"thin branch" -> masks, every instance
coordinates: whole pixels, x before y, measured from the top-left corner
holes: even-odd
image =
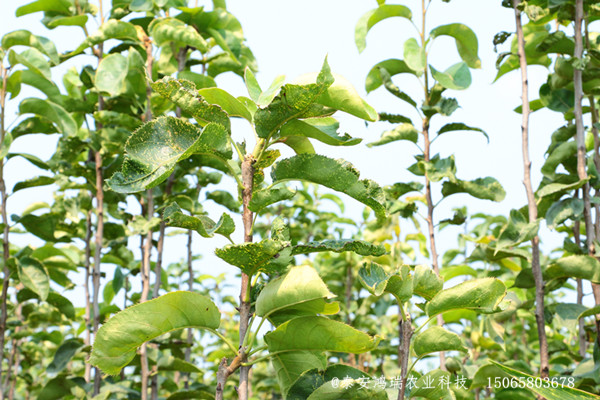
[[[521,128],[522,136],[522,148],[524,172],[524,183],[527,195],[528,202],[529,222],[536,222],[538,212],[531,181],[531,162],[529,158],[529,120],[530,110],[528,92],[527,61],[526,60],[524,36],[521,19],[521,13],[518,8],[520,0],[514,0],[513,4],[515,15],[518,45],[518,51],[522,82],[522,124]],[[536,304],[535,316],[537,325],[539,345],[540,345],[540,374],[542,378],[547,378],[549,373],[548,354],[548,345],[545,330],[544,307],[544,288],[545,284],[543,279],[540,262],[539,245],[539,238],[537,235],[531,240],[532,250],[532,270],[535,282]]]

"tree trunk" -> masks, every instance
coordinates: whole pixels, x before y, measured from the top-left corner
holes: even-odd
[[[519,57],[522,82],[522,123],[521,127],[522,139],[522,148],[524,172],[524,181],[528,202],[529,221],[534,223],[537,219],[537,205],[535,199],[531,181],[531,162],[529,158],[529,119],[530,109],[528,95],[527,61],[526,61],[524,37],[521,20],[521,14],[517,7],[521,0],[514,0],[513,4],[515,15],[518,45],[518,53]],[[536,320],[540,350],[540,377],[547,378],[549,373],[548,354],[548,345],[545,330],[544,307],[544,288],[545,284],[543,279],[540,262],[539,247],[539,238],[537,235],[531,240],[532,250],[532,270],[535,282],[536,304],[535,316]]]

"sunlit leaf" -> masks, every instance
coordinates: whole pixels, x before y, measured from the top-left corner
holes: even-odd
[[[198,328],[217,329],[220,324],[220,313],[218,309],[210,299],[197,293],[180,291],[170,293],[149,301],[132,306],[116,314],[100,327],[96,335],[91,355],[88,362],[110,375],[115,375],[134,358],[137,348],[147,341],[173,330],[187,328]]]

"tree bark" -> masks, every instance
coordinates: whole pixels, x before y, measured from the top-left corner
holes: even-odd
[[[91,263],[90,265],[91,251],[92,225],[91,216],[91,210],[86,213],[86,225],[85,248],[85,259],[84,263],[85,271],[84,283],[85,311],[85,319],[86,329],[84,341],[85,346],[90,346],[92,342],[91,341],[92,328],[91,313],[90,290],[89,283],[91,274],[90,273]],[[84,378],[86,382],[90,382],[91,376],[91,366],[89,363],[85,363]],[[94,156],[90,151],[90,159]]]
[[[2,215],[2,221],[4,225],[2,243],[4,268],[3,269],[3,280],[2,291],[0,299],[1,304],[0,317],[0,382],[2,382],[2,370],[1,365],[4,358],[6,329],[8,292],[10,281],[10,270],[8,269],[9,249],[9,221],[7,215],[7,198],[6,187],[4,179],[4,159],[0,159],[0,198],[2,202],[0,211]],[[0,79],[2,79],[3,84],[0,90],[0,145],[4,142],[6,133],[5,128],[5,113],[6,91],[8,76],[8,72],[0,61]],[[3,400],[5,395],[5,389],[0,387],[0,400]]]
[[[524,37],[521,19],[521,12],[517,9],[521,0],[513,0],[518,44],[518,54],[520,63],[522,92],[522,123],[521,127],[522,139],[522,147],[524,174],[524,184],[526,191],[528,202],[529,223],[537,221],[537,205],[535,199],[531,181],[531,162],[529,158],[529,118],[530,110],[528,94],[528,85],[527,66]],[[540,377],[547,378],[549,373],[547,337],[545,331],[544,306],[544,288],[545,284],[543,279],[540,262],[539,245],[539,238],[537,235],[531,240],[532,250],[532,268],[535,284],[536,307],[535,314],[540,350]]]
[[[405,400],[405,391],[408,375],[408,363],[410,356],[410,344],[413,333],[412,323],[410,313],[406,312],[403,319],[401,318],[399,322],[400,340],[400,346],[401,374],[401,386],[398,395],[398,400]],[[400,313],[404,313],[404,309],[400,303]]]

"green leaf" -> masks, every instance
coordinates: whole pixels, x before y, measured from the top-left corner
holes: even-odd
[[[378,88],[385,83],[380,70],[385,70],[390,78],[398,74],[404,73],[408,73],[416,76],[415,72],[407,65],[405,61],[398,59],[389,59],[382,61],[373,66],[366,77],[365,88],[368,93]]]
[[[88,20],[88,15],[76,15],[74,16],[69,16],[65,17],[61,16],[56,16],[49,19],[44,18],[43,22],[45,26],[49,28],[49,29],[53,29],[59,26],[77,26],[84,27]]]
[[[135,26],[128,22],[114,19],[110,19],[102,25],[98,30],[86,38],[83,43],[67,56],[73,56],[79,54],[88,48],[104,42],[111,39],[120,39],[118,40],[133,42],[137,44],[139,43],[138,33]]]
[[[536,196],[539,199],[549,196],[561,194],[561,195],[574,190],[581,188],[590,179],[586,179],[580,180],[574,183],[569,184],[553,183],[548,184],[542,187],[536,191]]]
[[[491,313],[496,312],[501,301],[504,297],[506,293],[506,287],[500,280],[493,278],[484,278],[466,281],[450,288],[441,291],[433,297],[426,307],[427,316],[431,317],[451,310],[466,309],[475,310],[482,313]]]
[[[282,126],[280,132],[280,137],[299,136],[316,139],[326,144],[336,146],[351,146],[359,143],[363,140],[359,138],[353,138],[347,134],[340,136],[337,131],[339,127],[339,122],[335,119],[331,117],[325,117],[321,118],[312,118],[303,120],[293,119]]]
[[[469,87],[471,83],[471,74],[467,64],[463,62],[460,62],[450,67],[443,72],[438,72],[432,65],[430,67],[433,78],[443,86],[448,89],[459,90],[463,90]]]
[[[469,351],[463,346],[460,336],[455,333],[451,332],[440,326],[433,326],[415,336],[413,342],[412,346],[415,353],[418,358],[421,358],[426,355],[431,353],[447,351],[456,351],[465,352]]]
[[[404,59],[406,63],[410,69],[416,72],[417,76],[421,76],[425,70],[426,66],[426,53],[425,49],[420,46],[417,42],[415,38],[410,38],[404,42]]]
[[[373,122],[378,120],[378,115],[375,109],[359,96],[358,92],[347,79],[334,73],[335,80],[332,85],[327,88],[326,91],[319,96],[316,101],[317,103],[355,116],[362,119]]]
[[[35,73],[39,74],[48,80],[52,79],[50,68],[50,66],[47,60],[41,52],[35,48],[29,48],[21,53],[17,53],[12,50],[9,53],[9,62],[12,66],[16,66],[17,64],[21,64],[25,66]]]
[[[600,261],[593,257],[585,255],[575,255],[573,256],[563,257],[547,268],[544,274],[544,279],[580,278],[588,280],[594,283],[600,283]]]
[[[496,252],[512,247],[524,242],[532,239],[537,235],[539,227],[539,222],[529,222],[519,210],[511,210],[509,220],[500,233],[496,245]]]
[[[20,281],[26,287],[38,295],[41,300],[45,301],[47,300],[50,289],[48,272],[42,263],[36,259],[31,257],[21,257],[17,263],[17,268]]]
[[[359,180],[359,173],[349,162],[331,159],[324,156],[314,154],[301,154],[278,162],[272,169],[271,176],[274,182],[289,180],[302,180],[317,183],[348,195],[372,208],[379,219],[385,218],[384,195],[378,184],[370,180]]]
[[[256,105],[260,107],[264,107],[270,104],[280,90],[284,83],[285,79],[285,75],[278,75],[273,81],[269,87],[266,91],[262,92],[256,101]]]
[[[388,18],[395,17],[402,17],[411,20],[412,16],[412,13],[408,7],[401,5],[386,5],[384,4],[364,14],[359,20],[355,28],[355,42],[360,54],[366,47],[366,37],[370,29],[379,22]]]
[[[218,222],[215,222],[206,216],[201,215],[200,217],[190,216],[183,214],[178,204],[174,202],[166,207],[163,214],[164,221],[168,226],[194,230],[204,237],[208,238],[213,237],[215,233],[220,234],[228,238],[235,230],[235,225],[233,219],[227,214],[224,212]]]
[[[295,318],[282,324],[273,331],[266,334],[264,338],[270,353],[304,350],[315,351],[331,351],[357,354],[367,352],[376,348],[380,340],[378,337],[372,337],[346,324],[323,317],[315,316],[308,316]]]
[[[374,142],[368,143],[367,146],[368,147],[380,146],[392,142],[404,140],[409,141],[416,144],[418,140],[419,131],[410,123],[404,123],[397,126],[392,130],[383,132],[379,140]]]
[[[407,301],[412,297],[413,291],[413,277],[409,275],[407,266],[401,266],[398,274],[389,275],[384,271],[382,267],[374,263],[363,265],[359,271],[358,276],[360,282],[370,293],[376,296],[380,296],[385,292],[394,295],[399,303]]]
[[[171,43],[175,43],[180,47],[189,46],[198,50],[202,53],[206,53],[208,50],[208,46],[204,38],[200,35],[196,29],[175,18],[154,19],[148,29],[156,45],[160,47],[168,46]]]
[[[486,138],[489,144],[489,137],[486,132],[479,128],[475,127],[471,127],[463,123],[451,123],[444,125],[438,132],[438,136],[444,133],[445,133],[453,131],[472,131],[481,132]]]
[[[39,176],[34,178],[16,183],[12,191],[14,193],[20,190],[34,187],[45,186],[55,183],[56,179],[53,177]]]
[[[417,265],[415,268],[413,282],[413,292],[427,300],[430,300],[443,289],[443,279],[438,276],[430,267],[423,265]]]
[[[205,88],[199,90],[198,93],[210,104],[215,104],[219,106],[231,116],[234,117],[242,117],[252,123],[252,115],[248,109],[241,102],[224,90],[219,88]]]
[[[323,107],[315,104],[317,100],[334,82],[334,78],[330,71],[326,58],[320,71],[316,78],[316,83],[298,84],[287,84],[282,87],[280,92],[266,108],[258,109],[254,117],[257,133],[259,137],[265,139],[273,137],[285,122],[295,118],[304,118],[323,115]],[[314,82],[314,75],[305,75],[303,81]]]
[[[126,57],[118,53],[105,56],[100,62],[96,71],[95,80],[94,82],[97,89],[102,93],[106,93],[110,96],[116,96],[125,92],[126,90],[126,81],[128,70],[128,61]]]
[[[75,136],[78,131],[78,125],[68,112],[61,106],[48,100],[44,100],[37,98],[26,98],[19,104],[19,112],[21,115],[31,113],[44,118],[54,123],[59,132],[63,134],[63,136]]]
[[[315,154],[315,150],[314,147],[308,138],[301,136],[288,136],[279,140],[283,143],[293,149],[296,154]]]
[[[516,378],[523,378],[528,382],[533,379],[533,385],[526,385],[527,389],[540,396],[548,400],[583,400],[587,399],[594,400],[598,400],[600,397],[594,394],[588,393],[581,390],[564,385],[560,385],[556,388],[552,387],[551,382],[545,381],[538,377],[529,375],[501,364],[493,360],[489,360],[495,365],[499,367],[503,371]]]
[[[336,302],[329,304],[326,300],[336,297],[327,287],[320,277],[315,269],[309,266],[298,266],[292,268],[284,275],[269,282],[261,291],[256,301],[256,315],[268,318],[277,325],[295,317],[322,314],[333,314],[340,310]]]
[[[137,348],[145,342],[176,329],[195,328],[217,329],[220,324],[220,312],[213,302],[208,298],[197,293],[179,291],[170,293],[149,301],[132,306],[118,313],[108,320],[97,332],[89,362],[109,375],[115,375],[134,358]]]
[[[252,198],[248,206],[249,209],[254,212],[258,212],[268,206],[284,200],[289,200],[294,197],[295,193],[286,187],[275,187],[260,190],[253,193]]]
[[[16,10],[16,16],[18,17],[33,13],[42,11],[45,12],[54,12],[60,14],[66,15],[70,14],[69,6],[70,6],[69,2],[65,0],[38,0],[31,3],[24,5],[20,7]]]
[[[458,23],[452,23],[434,28],[430,33],[431,39],[441,36],[449,36],[455,39],[458,52],[463,61],[471,68],[481,68],[481,62],[478,56],[478,42],[476,34],[469,28],[466,25]]]
[[[540,99],[543,105],[551,110],[563,113],[566,113],[574,107],[574,91],[563,88],[554,89],[548,84],[543,84],[539,90]]]
[[[184,111],[190,114],[202,126],[212,122],[222,125],[230,133],[231,129],[228,115],[219,106],[211,105],[203,98],[199,96],[193,83],[184,79],[176,79],[169,77],[165,77],[160,80],[152,83],[152,89],[164,97],[170,100]]]
[[[252,100],[256,103],[262,93],[262,90],[254,74],[250,67],[246,67],[244,74],[244,79],[247,90],[249,95]]]
[[[293,246],[292,254],[295,255],[329,251],[339,253],[347,251],[351,251],[362,256],[383,256],[386,252],[385,247],[381,245],[375,245],[367,241],[352,239],[341,239],[337,240],[331,240],[315,241],[304,244],[300,244]]]
[[[246,274],[251,276],[260,270],[264,270],[264,266],[274,257],[285,248],[289,246],[289,242],[267,239],[260,242],[250,243],[246,243],[238,245],[229,245],[215,250],[215,254],[226,262],[239,268]],[[268,273],[270,271],[264,271]]]
[[[584,204],[582,199],[576,198],[567,198],[553,203],[546,212],[546,221],[548,228],[555,229],[560,224],[569,219],[577,220],[583,215],[584,209]]]
[[[492,177],[487,177],[483,178],[479,178],[471,181],[465,181],[458,179],[447,181],[443,183],[442,192],[443,196],[449,196],[458,193],[466,193],[476,198],[498,202],[502,201],[505,197],[506,193],[504,189],[496,179]]]
[[[38,50],[50,58],[52,64],[57,65],[60,61],[59,56],[54,43],[45,37],[34,35],[30,32],[26,30],[17,30],[6,34],[2,37],[1,46],[6,51],[14,46],[28,46]]]
[[[227,132],[223,126],[213,123],[208,124],[201,130],[195,126],[178,118],[167,116],[169,117],[160,117],[143,125],[131,135],[125,145],[126,155],[120,172],[115,173],[107,182],[112,190],[122,193],[133,193],[157,186],[171,174],[178,162],[194,154],[202,154],[225,160],[230,159],[232,155]]]
[[[43,93],[47,96],[49,100],[57,104],[63,105],[63,98],[56,84],[51,81],[47,79],[43,76],[31,70],[23,70],[19,71],[21,76],[21,83],[31,86],[37,89]]]
[[[67,365],[73,357],[76,354],[84,347],[83,340],[75,338],[67,340],[60,345],[56,351],[53,359],[46,370],[49,373],[53,374],[61,372]]]
[[[67,379],[63,374],[57,377],[48,381],[44,386],[37,396],[37,400],[59,400],[67,398],[72,395],[70,390],[76,385],[71,379]]]
[[[572,158],[577,152],[577,143],[574,141],[568,141],[562,143],[555,148],[548,156],[545,161],[541,169],[542,174],[547,177],[552,179],[556,174],[556,170],[560,164]]]

